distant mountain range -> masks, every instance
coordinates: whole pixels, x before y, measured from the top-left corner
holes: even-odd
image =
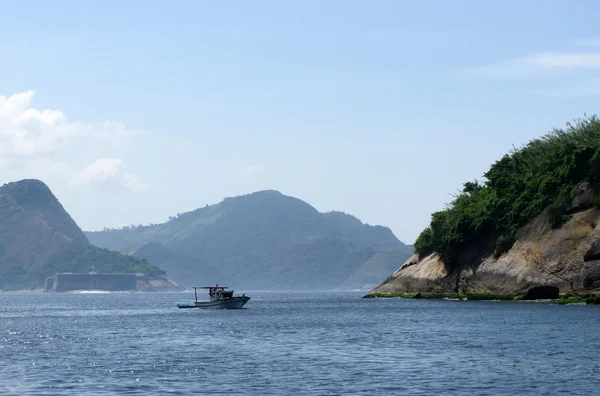
[[[366,225],[353,216],[340,212],[321,213],[307,203],[276,191],[268,190],[237,197],[224,199],[221,203],[181,214],[162,224],[85,233],[88,239],[97,246],[122,252],[144,259],[166,270],[170,278],[183,285],[208,284],[218,283],[247,289],[302,289],[363,288],[378,284],[412,254],[413,248],[400,242],[387,227]]]
[[[147,260],[114,252],[91,245],[84,234],[45,184],[38,180],[23,180],[0,186],[0,290],[9,290],[39,288],[43,286],[45,278],[59,272],[88,272],[93,269],[99,272],[124,272],[143,273],[154,279],[164,279],[165,272],[153,265],[149,264]]]
[[[162,224],[83,233],[45,184],[38,180],[23,180],[0,186],[0,290],[32,289],[42,287],[46,277],[62,272],[124,272],[143,273],[151,279],[166,280],[166,276],[186,286],[218,283],[244,289],[305,289],[368,288],[380,282],[412,253],[412,247],[401,243],[387,227],[365,225],[353,216],[339,212],[321,213],[304,201],[273,191],[262,191],[247,195],[225,199],[221,203],[181,214]]]

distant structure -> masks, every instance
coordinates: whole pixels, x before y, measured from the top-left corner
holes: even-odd
[[[92,271],[89,273],[60,273],[45,279],[44,292],[63,292],[79,290],[125,291],[137,291],[137,280],[148,280],[143,274],[119,273],[98,273]]]

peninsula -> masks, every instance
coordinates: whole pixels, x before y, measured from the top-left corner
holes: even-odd
[[[506,155],[491,166],[484,176],[484,182],[467,182],[446,209],[432,214],[430,225],[421,233],[416,242],[414,255],[367,296],[419,296],[470,295],[476,298],[557,298],[559,293],[593,299],[600,293],[600,217],[600,121],[595,117],[588,117],[551,132]]]

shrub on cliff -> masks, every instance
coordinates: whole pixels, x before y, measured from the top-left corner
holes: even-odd
[[[571,200],[570,191],[582,181],[600,182],[600,122],[596,116],[579,119],[573,124],[568,123],[565,129],[555,129],[543,137],[533,140],[524,146],[514,150],[492,165],[484,175],[483,185],[477,182],[465,183],[462,190],[444,210],[433,213],[430,225],[420,234],[415,244],[415,250],[421,257],[437,251],[448,268],[452,269],[457,265],[459,254],[467,247],[476,246],[495,237],[504,251],[508,248],[506,241],[514,241],[517,230],[529,222],[551,204],[549,219],[553,227],[558,227],[568,219],[565,211]]]

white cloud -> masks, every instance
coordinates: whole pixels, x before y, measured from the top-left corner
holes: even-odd
[[[532,54],[520,60],[513,61],[516,64],[534,68],[551,69],[596,69],[600,68],[600,53],[585,53],[577,52],[563,53],[552,52],[548,53],[538,53]]]
[[[31,107],[31,101],[34,95],[34,90],[22,93],[15,94],[9,97],[0,96],[0,155],[32,155],[52,150],[63,139],[71,137],[76,131],[70,128],[65,128],[66,118],[63,113],[57,110],[38,110]]]
[[[495,65],[482,66],[465,71],[462,75],[477,77],[546,77],[561,72],[588,70],[596,70],[600,69],[600,52],[541,52],[530,54],[520,58],[501,62]]]
[[[135,192],[139,192],[144,190],[148,188],[147,183],[143,181],[139,175],[127,173],[124,173],[120,183],[129,190]]]
[[[75,176],[69,183],[69,187],[78,187],[97,182],[116,182],[131,191],[138,192],[144,190],[147,186],[138,175],[132,174],[127,172],[124,161],[116,158],[100,158],[88,165]]]
[[[36,91],[28,91],[7,96],[0,96],[0,170],[21,169],[14,174],[19,178],[28,177],[31,171],[33,177],[44,178],[52,177],[72,181],[68,184],[73,187],[101,181],[117,180],[121,186],[132,191],[142,191],[146,186],[139,176],[127,173],[123,160],[115,157],[122,155],[126,148],[132,145],[134,139],[146,133],[145,131],[133,130],[118,122],[109,121],[93,124],[68,120],[63,111],[52,109],[37,109],[32,103]],[[84,167],[81,171],[72,170]]]

